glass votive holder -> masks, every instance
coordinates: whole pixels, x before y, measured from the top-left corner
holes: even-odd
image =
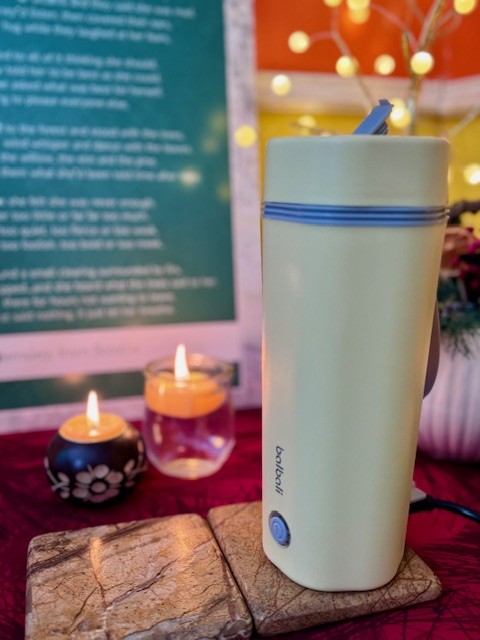
[[[166,475],[186,479],[195,479],[211,475],[220,469],[229,456],[235,444],[234,417],[230,396],[233,368],[230,364],[199,354],[188,354],[186,358],[187,370],[180,376],[175,373],[174,357],[157,360],[148,364],[144,371],[145,381],[144,394],[146,409],[143,432],[148,459],[160,471]]]

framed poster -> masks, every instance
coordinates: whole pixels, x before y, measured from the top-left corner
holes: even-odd
[[[244,0],[149,0],[117,2],[112,0],[0,0],[0,176],[2,187],[0,198],[0,432],[52,427],[83,406],[89,388],[99,392],[103,410],[115,410],[128,419],[142,418],[143,367],[151,360],[172,354],[181,341],[189,352],[201,352],[236,364],[235,400],[238,407],[260,403],[260,288],[258,166],[255,144],[249,144],[256,129],[253,87],[252,5]]]

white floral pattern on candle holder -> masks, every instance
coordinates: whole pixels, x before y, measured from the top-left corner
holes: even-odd
[[[52,490],[63,499],[73,499],[85,503],[100,504],[114,499],[135,485],[139,475],[146,470],[144,441],[139,436],[136,442],[136,456],[131,458],[119,469],[107,464],[87,464],[85,468],[70,475],[62,471],[52,468],[48,455],[44,459],[45,470],[50,481]]]

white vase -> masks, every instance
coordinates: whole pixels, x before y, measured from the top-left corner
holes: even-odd
[[[418,445],[420,450],[437,459],[468,462],[480,461],[480,333],[470,340],[471,355],[467,357],[460,354],[452,356],[442,345],[440,355],[440,362],[436,381],[431,392],[423,401],[421,414]]]

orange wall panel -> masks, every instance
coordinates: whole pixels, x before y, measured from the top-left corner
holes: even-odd
[[[401,30],[394,22],[375,10],[375,6],[385,9],[407,24],[415,36],[419,35],[422,26],[408,0],[379,0],[373,2],[369,20],[361,25],[351,23],[345,3],[337,10],[332,10],[320,0],[256,0],[257,65],[260,70],[276,70],[333,73],[336,60],[340,54],[338,47],[330,40],[321,40],[312,45],[307,52],[300,54],[293,53],[288,47],[288,37],[293,31],[300,30],[309,34],[331,31],[332,11],[338,12],[339,32],[360,64],[361,72],[367,75],[373,74],[373,60],[382,53],[389,53],[396,59],[397,65],[394,76],[406,76],[408,72],[401,50]],[[480,56],[477,52],[480,35],[480,6],[470,14],[456,19],[455,23],[449,22],[443,30],[445,34],[438,38],[432,49],[436,62],[430,77],[453,78],[480,74]],[[432,0],[417,0],[416,6],[425,15],[433,4]],[[445,4],[447,10],[451,10],[452,2],[448,0]]]

